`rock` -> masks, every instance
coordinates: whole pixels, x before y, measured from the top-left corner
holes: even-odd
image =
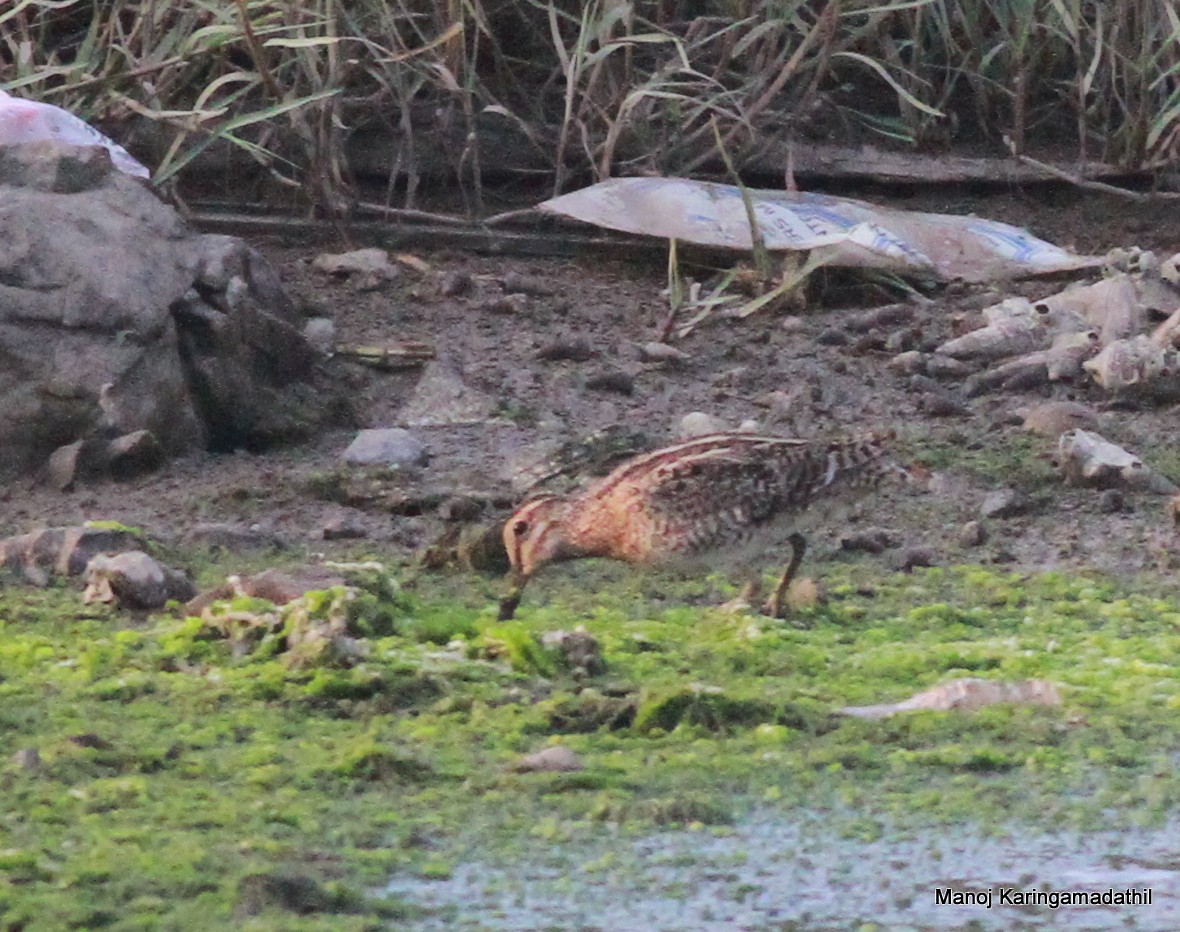
[[[1147,466],[1139,457],[1095,433],[1075,429],[1062,434],[1058,441],[1057,462],[1066,482],[1070,484],[1103,487],[1122,486],[1140,489],[1157,494],[1174,494],[1180,490],[1171,480]]]
[[[848,552],[864,552],[872,554],[878,554],[889,548],[897,547],[900,543],[898,536],[892,532],[882,528],[870,528],[843,536],[840,541],[841,549]]]
[[[916,328],[906,328],[892,332],[886,339],[884,347],[885,351],[896,354],[913,350],[917,347],[921,338],[921,331]]]
[[[690,359],[690,355],[666,343],[652,341],[639,345],[639,359],[644,362],[663,363],[679,363],[686,362]]]
[[[1025,496],[1011,488],[1001,488],[988,493],[981,504],[980,513],[983,518],[1007,518],[1026,513],[1031,507],[1031,501]]]
[[[973,520],[965,523],[960,529],[958,536],[958,543],[965,548],[971,548],[980,546],[986,542],[988,537],[986,527],[982,522]]]
[[[900,353],[887,363],[888,369],[903,375],[925,374],[927,365],[928,354],[915,350]]]
[[[634,393],[634,377],[623,370],[609,370],[594,375],[587,379],[586,384],[587,389],[629,396]]]
[[[170,600],[187,601],[194,597],[196,590],[190,579],[183,573],[163,565],[142,551],[134,550],[110,556],[101,554],[90,560],[85,571],[86,587],[82,600],[87,603],[97,602],[112,603],[121,609],[154,610],[161,608]]]
[[[938,353],[934,353],[926,357],[925,368],[926,374],[933,378],[939,379],[956,380],[964,379],[975,371],[975,367],[970,364]]]
[[[81,439],[98,438],[104,442],[80,451],[101,454],[110,437],[149,429],[168,455],[198,448],[225,450],[246,444],[256,448],[304,435],[329,418],[339,421],[341,394],[312,386],[314,354],[296,327],[296,311],[264,256],[234,237],[197,234],[149,188],[113,168],[100,150],[45,142],[0,148],[0,242],[0,280],[5,284],[0,316],[0,482],[39,467],[55,449]]]
[[[440,294],[446,297],[456,297],[466,294],[472,290],[474,283],[474,279],[469,273],[459,270],[449,270],[442,276],[439,287]]]
[[[502,285],[506,294],[522,294],[539,297],[554,295],[554,289],[539,279],[530,276],[526,276],[516,272],[508,272],[502,280]]]
[[[397,279],[400,275],[400,269],[390,261],[388,253],[383,249],[372,247],[339,254],[322,253],[310,263],[313,270],[339,277],[346,277],[354,275],[363,275],[389,282]]]
[[[400,422],[410,427],[479,423],[488,421],[497,410],[497,401],[468,385],[457,371],[444,361],[436,360],[427,365],[411,397],[399,413]]]
[[[887,327],[908,323],[914,319],[917,309],[914,303],[898,303],[881,306],[849,317],[845,323],[845,327],[852,332],[861,333],[878,331]]]
[[[12,755],[11,760],[14,766],[21,770],[29,772],[35,772],[40,770],[42,766],[42,760],[37,748],[33,747],[26,747],[18,750]]]
[[[321,530],[321,535],[323,539],[328,541],[350,539],[359,539],[367,537],[368,533],[367,529],[356,517],[346,514],[337,514],[325,521]]]
[[[1103,491],[1099,497],[1098,504],[1098,508],[1100,512],[1110,514],[1118,513],[1125,510],[1126,504],[1124,496],[1118,489],[1108,489]]]
[[[84,443],[81,439],[60,447],[51,454],[46,465],[46,476],[49,483],[58,490],[64,492],[72,490],[78,477],[79,467],[79,461]]]
[[[600,675],[606,671],[606,665],[602,656],[598,640],[581,625],[571,631],[564,630],[545,632],[540,639],[544,647],[556,651],[561,657],[566,666],[590,676]]]
[[[849,336],[845,331],[838,329],[829,327],[821,331],[816,338],[816,342],[821,345],[828,346],[843,346],[848,344],[849,340]]]
[[[725,431],[729,428],[723,421],[703,412],[695,411],[681,417],[677,431],[677,436],[683,440]]]
[[[306,915],[333,911],[337,898],[330,893],[312,877],[298,874],[259,873],[246,876],[239,881],[234,915],[237,920],[245,920],[273,911],[283,911],[294,914]]]
[[[309,346],[319,353],[324,356],[330,356],[334,354],[336,345],[336,330],[335,323],[328,317],[312,317],[305,322],[303,329],[303,335]]]
[[[428,459],[426,448],[414,434],[402,428],[377,428],[361,430],[343,453],[341,458],[347,463],[359,465],[382,465],[397,468],[411,468],[425,465]]]
[[[159,468],[164,462],[165,454],[154,434],[148,430],[144,429],[125,434],[110,442],[107,449],[108,467],[113,478],[118,479],[128,479]]]
[[[919,396],[918,403],[919,410],[932,417],[968,417],[972,415],[971,409],[961,402],[949,396],[939,393],[927,393]]]
[[[1096,430],[1098,423],[1097,414],[1086,405],[1071,401],[1051,401],[1030,406],[1016,412],[1022,416],[1024,429],[1056,439],[1063,433],[1073,429]]]
[[[484,504],[471,496],[463,495],[453,495],[440,502],[437,511],[438,517],[445,522],[471,522],[477,520],[483,514]]]
[[[555,745],[524,757],[517,761],[513,768],[517,772],[521,773],[532,772],[575,772],[585,769],[585,765],[577,754],[565,746]]]
[[[525,312],[530,304],[527,296],[523,294],[505,294],[480,303],[479,310],[487,313],[511,315],[519,315]]]
[[[144,539],[131,529],[84,525],[80,526],[50,528],[0,540],[0,566],[38,575],[75,576],[82,574],[91,560],[98,554],[138,549],[145,545]]]
[[[937,559],[932,550],[924,547],[917,546],[906,548],[893,555],[889,561],[890,566],[894,569],[901,572],[911,572],[914,568],[923,567],[932,567],[937,565]]]
[[[583,337],[577,337],[572,339],[558,340],[547,344],[537,351],[537,358],[550,361],[559,361],[563,360],[576,361],[585,361],[591,358],[593,352],[588,340]]]
[[[267,549],[282,549],[286,543],[275,535],[264,531],[256,525],[246,526],[217,522],[205,522],[194,525],[183,537],[187,543],[203,546],[212,551],[222,550],[233,553],[237,553]]]

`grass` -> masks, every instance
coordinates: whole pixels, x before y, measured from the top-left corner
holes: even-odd
[[[379,893],[390,876],[443,877],[469,857],[510,862],[536,834],[572,847],[610,831],[649,832],[667,826],[729,824],[756,806],[832,814],[853,835],[873,824],[1094,827],[1158,823],[1180,803],[1170,774],[1180,735],[1180,601],[1155,584],[1056,574],[1020,575],[966,567],[890,575],[866,561],[825,568],[832,599],[786,624],[714,610],[718,581],[646,576],[613,566],[558,570],[538,582],[517,622],[493,622],[493,587],[467,577],[424,577],[415,593],[361,599],[354,621],[368,626],[368,657],[348,663],[324,653],[295,661],[271,638],[243,654],[199,622],[162,617],[136,621],[81,605],[72,589],[4,589],[0,595],[0,733],[11,756],[1,766],[0,912],[6,928],[184,928],[363,929],[412,920],[416,908]],[[1051,679],[1062,688],[1061,709],[996,707],[969,714],[927,712],[873,722],[838,716],[839,706],[891,701],[959,676]],[[608,670],[590,678],[572,671],[539,642],[542,632],[581,624],[598,637]],[[510,767],[521,756],[555,741],[569,746],[587,763],[581,773],[517,774]]]
[[[739,170],[756,162],[767,146],[839,136],[891,139],[907,147],[937,149],[957,140],[1001,154],[1051,142],[1082,162],[1098,159],[1131,167],[1173,165],[1180,150],[1180,19],[1170,0],[962,0],[702,3],[461,0],[323,0],[295,5],[266,0],[213,4],[198,0],[121,0],[97,5],[83,0],[23,0],[0,11],[0,85],[104,121],[140,117],[156,129],[156,183],[166,183],[216,144],[237,146],[268,177],[331,216],[346,213],[356,196],[346,146],[350,131],[378,125],[395,140],[385,205],[401,190],[406,207],[413,207],[425,158],[445,159],[471,213],[482,213],[484,153],[511,139],[549,167],[556,192],[584,179],[647,171],[689,175],[706,168],[720,171],[729,152]]]

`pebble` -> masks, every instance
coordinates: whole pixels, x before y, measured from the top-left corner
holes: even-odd
[[[329,318],[321,316],[309,318],[304,325],[303,332],[304,339],[315,350],[326,357],[334,354],[336,341],[336,330],[334,322]]]
[[[1107,489],[1100,494],[1098,504],[1099,511],[1103,513],[1112,514],[1121,512],[1126,509],[1126,502],[1123,493],[1117,489]]]
[[[965,548],[971,548],[979,546],[985,543],[988,537],[986,526],[981,521],[973,520],[965,523],[960,529],[958,536],[958,542]]]
[[[629,396],[634,393],[634,377],[622,370],[609,370],[597,374],[589,378],[586,383],[586,387],[591,390],[606,392]]]
[[[443,275],[439,286],[440,293],[446,297],[456,297],[466,294],[472,290],[474,283],[474,279],[468,272],[457,270],[450,270]]]
[[[893,555],[889,562],[891,567],[897,571],[909,572],[918,567],[932,567],[937,565],[937,560],[932,550],[919,546],[906,548]]]
[[[961,402],[949,396],[939,393],[926,393],[919,398],[918,405],[919,409],[931,417],[968,417],[972,415],[971,409]]]
[[[898,547],[900,540],[897,535],[890,531],[882,528],[869,528],[864,530],[843,536],[840,541],[840,546],[842,550],[850,552],[864,552],[877,555],[887,549]]]
[[[585,766],[581,759],[575,752],[564,746],[555,745],[520,759],[515,765],[513,769],[519,772],[571,772],[583,770]]]
[[[726,431],[728,426],[722,421],[704,412],[694,411],[683,416],[680,420],[677,430],[678,439],[686,440],[691,438]]]
[[[556,340],[541,347],[536,354],[539,359],[550,361],[559,361],[563,360],[576,361],[586,361],[594,354],[588,340],[582,336],[569,339]]]
[[[345,462],[358,465],[383,465],[399,468],[423,466],[428,458],[424,444],[411,432],[402,428],[376,428],[360,430],[342,456]]]
[[[845,331],[834,328],[825,328],[816,336],[816,342],[822,345],[829,346],[843,346],[848,344],[849,340],[848,334]]]
[[[1025,496],[1011,488],[1001,488],[988,493],[981,504],[980,511],[981,516],[985,518],[1007,518],[1026,513],[1031,508],[1031,501]]]

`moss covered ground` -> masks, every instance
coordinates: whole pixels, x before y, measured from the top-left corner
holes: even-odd
[[[162,614],[143,618],[82,605],[75,587],[0,589],[0,787],[0,927],[8,929],[366,929],[411,926],[422,908],[380,893],[392,876],[445,877],[468,857],[509,863],[528,841],[567,845],[602,832],[643,832],[667,825],[718,831],[756,806],[832,815],[848,836],[877,837],[887,825],[1141,826],[1160,823],[1180,804],[1172,765],[1180,745],[1180,601],[1156,580],[1017,574],[969,566],[891,574],[875,563],[853,561],[823,567],[830,599],[784,622],[725,613],[712,606],[729,594],[722,578],[686,580],[596,564],[554,571],[537,584],[515,622],[495,621],[497,583],[468,576],[422,576],[413,587],[365,594],[346,608],[356,653],[292,649],[285,640],[300,622],[288,613],[269,628],[245,624],[270,609],[250,602],[225,607],[219,626]],[[873,721],[840,717],[838,707],[892,701],[958,676],[1050,679],[1061,688],[1061,708],[992,707],[974,713],[926,712]],[[542,633],[579,625],[599,639],[606,670],[588,676],[541,643]],[[553,742],[571,747],[587,766],[573,773],[517,773],[516,760]],[[306,608],[313,615],[341,609],[326,595]]]

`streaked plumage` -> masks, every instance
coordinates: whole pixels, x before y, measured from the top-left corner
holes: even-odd
[[[872,483],[886,473],[900,470],[887,455],[884,437],[875,435],[828,443],[737,432],[706,435],[635,457],[571,497],[543,496],[524,503],[504,526],[504,541],[512,566],[513,589],[501,604],[501,618],[512,617],[526,582],[545,564],[584,557],[602,557],[638,564],[664,564],[704,557],[719,551],[740,551],[753,546],[817,498],[848,487]],[[783,596],[806,546],[802,537],[794,533],[789,539],[795,553],[767,609],[780,615]]]

